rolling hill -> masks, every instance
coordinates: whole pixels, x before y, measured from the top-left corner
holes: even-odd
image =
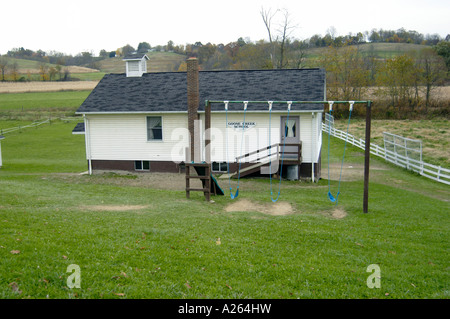
[[[186,56],[180,54],[168,52],[150,52],[146,54],[149,58],[147,65],[148,72],[164,72],[177,71],[179,66],[182,62],[186,60]],[[109,58],[99,61],[99,67],[101,72],[108,73],[125,73],[125,64],[122,57],[116,57],[114,58]]]
[[[14,58],[10,57],[8,60],[8,65],[10,66],[16,63],[18,68],[18,73],[23,74],[28,74],[26,73],[34,74],[38,74],[40,70],[40,66],[42,63],[37,61],[31,60]],[[99,72],[99,70],[94,69],[82,66],[77,66],[71,65],[69,66],[63,66],[63,69],[67,69],[71,73],[92,73]],[[46,67],[50,68],[51,67],[56,67],[56,64],[44,63]]]

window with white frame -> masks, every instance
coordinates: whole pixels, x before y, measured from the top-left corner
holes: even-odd
[[[160,116],[147,116],[147,140],[150,141],[162,141],[162,117]]]

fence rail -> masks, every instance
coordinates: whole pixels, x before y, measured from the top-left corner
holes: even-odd
[[[26,128],[34,127],[39,126],[43,124],[51,122],[50,121],[50,119],[46,119],[48,120],[38,122],[34,122],[28,125],[22,126],[13,127],[4,129],[0,129],[0,133],[1,135],[9,133]]]
[[[376,156],[383,158],[387,161],[401,167],[408,169],[428,178],[445,184],[450,185],[450,169],[443,168],[440,166],[433,165],[422,161],[410,158],[389,150],[374,143],[370,143],[370,153]],[[365,141],[345,132],[332,127],[330,128],[327,123],[322,123],[322,130],[326,133],[331,133],[331,135],[347,142],[361,149],[365,149]]]
[[[12,127],[3,129],[2,127],[0,130],[0,135],[8,134],[9,133],[27,128],[35,127],[48,123],[52,123],[50,122],[58,120],[65,121],[79,121],[84,120],[80,117],[60,117],[56,118],[50,118],[46,120],[34,122],[28,125]]]

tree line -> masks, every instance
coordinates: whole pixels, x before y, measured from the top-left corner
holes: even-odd
[[[415,114],[424,114],[449,116],[450,101],[441,99],[438,93],[439,87],[448,82],[448,66],[444,58],[437,53],[435,48],[430,47],[417,52],[409,52],[386,59],[378,59],[369,52],[363,53],[355,47],[348,46],[339,48],[331,47],[319,58],[318,64],[327,70],[327,98],[331,100],[356,100],[367,99],[368,96],[378,101],[377,110],[379,116],[396,118],[409,117]],[[347,116],[346,110],[338,110],[338,115]]]
[[[337,35],[335,27],[330,27],[324,36],[315,35],[305,40],[297,40],[291,35],[297,27],[288,10],[275,10],[262,8],[260,12],[262,24],[266,28],[268,40],[251,41],[242,37],[227,44],[197,43],[181,45],[169,41],[164,45],[151,46],[148,42],[140,42],[136,48],[128,44],[113,51],[101,50],[97,57],[91,52],[82,52],[74,56],[54,52],[34,51],[22,48],[13,49],[0,59],[0,65],[3,81],[8,67],[13,74],[16,67],[12,65],[7,66],[5,60],[10,57],[34,60],[40,62],[41,80],[64,79],[62,72],[64,65],[79,65],[97,68],[100,60],[113,57],[122,57],[134,52],[145,53],[153,51],[162,51],[178,53],[190,57],[198,57],[201,70],[258,69],[275,69],[317,67],[325,68],[327,72],[327,98],[335,100],[358,100],[365,96],[372,96],[383,102],[385,116],[392,116],[423,109],[428,112],[432,109],[449,115],[449,101],[442,103],[435,94],[438,87],[449,83],[450,55],[450,35],[443,39],[438,34],[424,35],[415,31],[378,29],[341,36]],[[381,57],[375,49],[376,43],[408,43],[425,45],[421,50]],[[182,61],[173,71],[186,71],[186,64]],[[44,63],[56,63],[57,67],[46,68]],[[364,50],[360,49],[362,44],[366,44]]]
[[[204,69],[254,68],[284,68],[291,67],[295,68],[304,66],[305,55],[304,50],[327,47],[339,47],[372,43],[411,43],[431,46],[435,46],[441,42],[450,42],[450,34],[444,39],[437,34],[422,34],[413,30],[408,31],[403,28],[396,30],[373,29],[368,31],[345,35],[336,35],[336,30],[333,26],[329,27],[325,35],[316,34],[305,40],[294,39],[289,35],[297,26],[293,23],[288,10],[279,10],[273,11],[262,8],[260,13],[268,34],[268,40],[251,41],[242,37],[235,41],[225,44],[213,44],[209,42],[205,44],[198,42],[191,44],[176,44],[170,40],[164,45],[151,46],[148,42],[140,42],[136,48],[129,44],[112,51],[102,50],[96,55],[92,52],[84,51],[74,55],[69,55],[55,51],[32,50],[21,47],[9,50],[3,57],[23,59],[52,64],[84,66],[98,69],[98,62],[106,58],[121,57],[134,52],[146,53],[150,51],[157,51],[173,52],[191,57],[198,57]],[[280,22],[275,25],[273,21],[276,16],[281,16]],[[253,55],[258,57],[257,62],[252,64]],[[228,56],[220,56],[224,54]]]

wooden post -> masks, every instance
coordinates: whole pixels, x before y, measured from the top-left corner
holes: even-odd
[[[187,162],[185,166],[186,178],[186,189],[185,187],[186,193],[186,198],[190,199],[190,177],[189,179],[190,173],[190,166]]]
[[[365,153],[364,176],[364,184],[363,207],[363,211],[364,213],[368,213],[368,198],[369,176],[370,154],[370,145],[371,123],[371,106],[372,102],[368,100],[366,110],[366,120],[365,143]]]
[[[211,167],[209,164],[206,168],[205,166],[205,174],[207,178],[206,177],[204,185],[205,193],[204,191],[205,200],[209,202],[211,199]]]

